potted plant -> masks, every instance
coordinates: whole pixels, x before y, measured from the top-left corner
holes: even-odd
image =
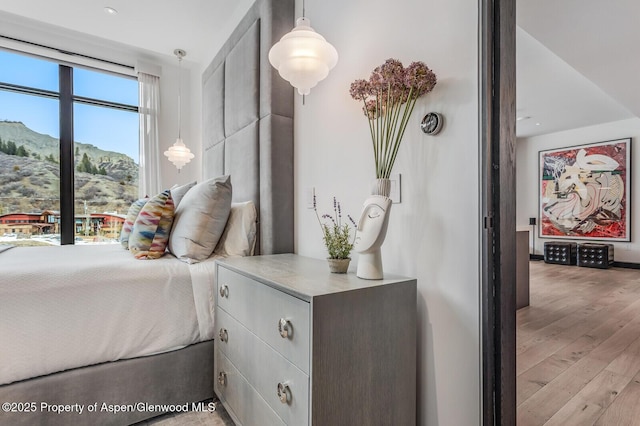
[[[354,228],[353,237],[351,234],[351,228],[349,223],[343,223],[342,218],[341,205],[334,196],[333,201],[334,215],[324,214],[320,216],[317,209],[316,198],[314,194],[313,201],[313,208],[321,228],[323,235],[323,240],[328,253],[328,262],[331,273],[346,273],[351,259],[350,254],[354,244],[356,232],[356,223],[350,215],[346,215],[349,221]]]

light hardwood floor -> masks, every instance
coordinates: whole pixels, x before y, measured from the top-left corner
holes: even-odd
[[[234,426],[234,423],[218,399],[214,397],[213,401],[216,407],[214,412],[203,411],[201,412],[188,412],[184,413],[168,414],[161,416],[152,419],[137,423],[133,426]]]
[[[567,425],[633,426],[640,425],[640,270],[614,268],[603,270],[582,267],[546,264],[541,261],[532,261],[530,265],[531,302],[529,307],[518,310],[516,315],[517,329],[516,365],[517,371],[517,426],[544,425]]]

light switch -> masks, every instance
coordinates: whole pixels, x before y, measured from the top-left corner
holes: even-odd
[[[315,193],[315,189],[314,187],[310,187],[305,189],[306,195],[307,209],[313,209],[314,207],[314,201],[313,203]]]
[[[401,203],[401,174],[391,174],[390,177],[390,193],[389,197],[393,203]]]

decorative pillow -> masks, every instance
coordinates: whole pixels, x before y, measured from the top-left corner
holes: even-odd
[[[141,209],[146,204],[149,199],[150,198],[146,197],[137,200],[132,203],[127,213],[125,221],[124,221],[120,236],[120,242],[126,250],[128,248],[128,244],[130,235],[133,228],[134,223]]]
[[[156,259],[162,256],[166,249],[169,236],[174,218],[174,204],[172,199],[170,190],[166,190],[152,198],[143,206],[138,215],[134,224],[133,229],[129,238],[129,249],[137,259]]]
[[[213,252],[224,230],[230,212],[232,189],[229,175],[207,180],[196,185],[186,193],[176,211],[174,223],[169,240],[169,251],[180,259],[188,263],[195,263],[207,259]]]
[[[251,201],[240,203],[232,203],[230,212],[225,229],[214,252],[216,254],[226,256],[249,256],[253,255],[256,241],[257,215],[255,204]]]
[[[194,181],[181,186],[175,185],[170,189],[175,208],[177,209],[181,200],[188,191],[190,189],[198,183]]]

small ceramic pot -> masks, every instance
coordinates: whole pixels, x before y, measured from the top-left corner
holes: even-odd
[[[327,258],[327,259],[331,273],[346,273],[348,269],[350,262],[351,258],[341,259],[337,259]]]

